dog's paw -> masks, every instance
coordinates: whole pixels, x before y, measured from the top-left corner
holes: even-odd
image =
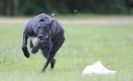
[[[24,52],[25,57],[29,58],[30,56],[29,52]]]
[[[25,57],[29,58],[30,56],[29,51],[28,53],[27,47],[23,48],[22,49]]]

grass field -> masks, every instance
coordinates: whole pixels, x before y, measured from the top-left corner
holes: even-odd
[[[31,56],[29,59],[25,58],[21,50],[22,40],[22,33],[25,24],[9,24],[3,23],[5,24],[0,24],[0,43],[1,41],[0,48],[0,81],[133,81],[133,28],[133,24],[98,24],[81,24],[83,23],[74,24],[70,23],[62,24],[65,30],[65,34],[66,40],[63,46],[58,52],[56,56],[57,62],[54,70],[52,71],[48,68],[46,72],[45,73],[41,73],[40,71],[45,63],[46,59],[44,59],[40,52],[36,54],[31,54]],[[118,72],[116,75],[106,76],[86,76],[84,77],[81,75],[83,70],[87,65],[95,63],[95,62],[99,60],[101,60],[104,65],[108,67],[107,68],[115,70]]]

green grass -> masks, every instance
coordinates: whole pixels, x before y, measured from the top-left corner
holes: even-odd
[[[64,25],[66,40],[63,46],[58,52],[56,56],[57,62],[54,70],[52,71],[48,68],[46,72],[45,73],[41,73],[40,71],[45,63],[46,59],[44,59],[40,52],[36,54],[31,54],[31,56],[29,59],[25,58],[21,50],[22,40],[22,34],[24,26],[23,24],[13,25],[9,25],[1,24],[0,27],[0,77],[0,81],[133,81],[133,76],[132,78],[133,72],[133,25],[88,25],[82,24],[78,25],[74,24],[66,24]],[[118,71],[119,72],[115,75],[107,76],[90,76],[82,77],[81,75],[83,70],[87,65],[95,63],[95,62],[99,60],[101,60],[104,65],[111,69]]]

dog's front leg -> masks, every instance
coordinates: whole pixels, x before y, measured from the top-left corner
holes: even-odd
[[[29,58],[30,56],[30,55],[27,48],[27,43],[28,37],[24,31],[23,35],[23,39],[22,50],[25,56],[25,57]]]

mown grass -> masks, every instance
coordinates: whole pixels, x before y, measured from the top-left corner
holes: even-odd
[[[24,24],[13,25],[5,24],[1,24],[0,27],[0,77],[0,81],[132,81],[133,79],[132,74],[133,76],[133,49],[133,25],[95,25],[77,24],[79,25],[73,24],[64,24],[63,26],[65,30],[65,34],[66,40],[63,46],[58,52],[56,56],[57,62],[54,70],[52,71],[48,68],[46,72],[45,73],[41,73],[40,71],[45,63],[46,59],[44,59],[40,52],[36,54],[31,54],[31,56],[29,59],[25,58],[21,50],[22,40],[22,34],[24,26]],[[87,76],[83,77],[82,74],[83,69],[88,65],[94,63],[99,60],[101,60],[104,65],[111,69],[118,71],[119,72],[115,75],[105,76]]]

